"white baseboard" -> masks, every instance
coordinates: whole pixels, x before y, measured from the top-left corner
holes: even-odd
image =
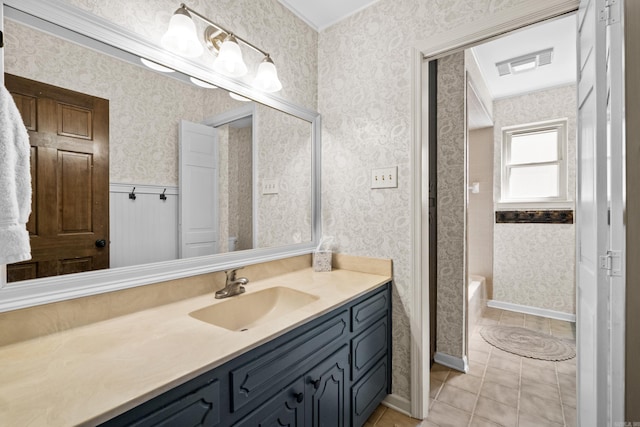
[[[496,308],[511,311],[533,315],[571,322],[575,323],[576,319],[575,313],[573,314],[535,307],[499,301],[494,300],[490,300],[486,303],[488,307]]]
[[[383,405],[403,414],[407,416],[411,417],[411,402],[407,399],[396,394],[391,394],[386,396],[382,403]]]
[[[434,361],[439,364],[461,372],[468,373],[469,369],[468,361],[466,356],[461,357],[451,356],[451,355],[439,352],[436,352],[434,356]]]

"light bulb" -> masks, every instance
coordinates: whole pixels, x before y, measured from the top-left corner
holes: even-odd
[[[214,70],[224,75],[231,77],[240,77],[246,74],[248,70],[246,65],[243,60],[240,48],[234,35],[230,34],[225,40],[221,46],[220,51],[213,65]]]
[[[259,66],[256,76],[253,82],[253,84],[256,88],[269,93],[276,92],[282,89],[282,85],[278,77],[275,65],[268,54]]]
[[[203,52],[203,48],[198,39],[195,25],[190,15],[187,10],[183,8],[178,8],[170,20],[168,29],[161,39],[161,43],[164,48],[185,57],[191,58],[200,56]]]

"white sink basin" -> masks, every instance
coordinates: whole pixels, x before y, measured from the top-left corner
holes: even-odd
[[[272,287],[260,291],[233,296],[218,303],[189,313],[190,316],[201,321],[233,331],[243,331],[275,319],[320,299],[317,296],[285,287]]]

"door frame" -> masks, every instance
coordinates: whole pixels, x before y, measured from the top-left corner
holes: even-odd
[[[237,120],[249,117],[252,119],[252,248],[256,248],[259,244],[257,239],[258,233],[258,163],[259,159],[258,152],[258,135],[259,124],[257,118],[257,110],[255,102],[250,103],[204,119],[202,124],[216,128]]]
[[[433,36],[423,42],[419,42],[412,47],[411,102],[411,133],[412,137],[411,152],[412,200],[411,204],[412,220],[412,263],[411,267],[412,303],[410,320],[411,334],[411,397],[409,407],[405,407],[395,400],[387,402],[418,419],[427,418],[429,403],[429,371],[430,361],[429,338],[428,262],[429,250],[428,215],[428,164],[428,136],[429,132],[428,113],[428,67],[424,65],[425,61],[439,58],[532,24],[568,13],[577,11],[579,0],[540,0],[507,10],[498,12],[485,18]]]

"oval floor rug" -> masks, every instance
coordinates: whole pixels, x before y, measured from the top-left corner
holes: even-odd
[[[551,335],[521,327],[496,325],[494,326],[486,326],[481,329],[480,333],[485,340],[490,344],[500,349],[517,355],[536,359],[552,361],[560,361],[570,359],[576,356],[575,346],[572,342],[554,337]]]

